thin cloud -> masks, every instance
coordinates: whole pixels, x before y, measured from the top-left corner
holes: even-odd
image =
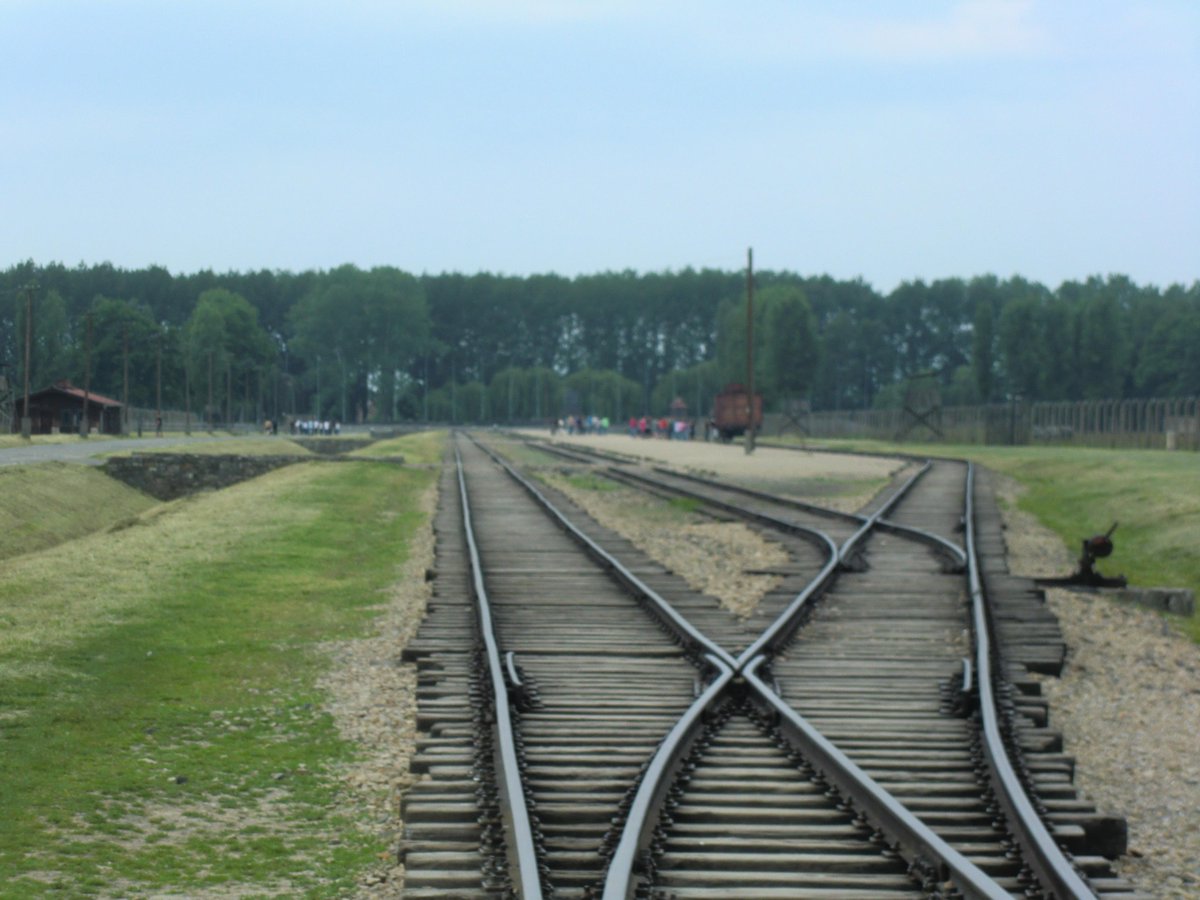
[[[893,20],[856,22],[851,32],[843,35],[842,45],[851,53],[876,59],[909,62],[952,61],[1019,56],[1041,52],[1049,46],[1049,37],[1034,20],[1033,3],[1028,0],[968,0],[953,7],[944,16],[916,21]]]

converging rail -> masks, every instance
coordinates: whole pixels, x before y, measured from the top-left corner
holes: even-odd
[[[485,846],[503,850],[502,858],[484,862],[482,882],[489,897],[838,897],[926,896],[1083,898],[1131,895],[1111,878],[1099,895],[1064,854],[1027,794],[1030,773],[1008,758],[1017,741],[1001,706],[1003,667],[993,654],[987,606],[975,556],[972,467],[923,466],[866,514],[847,514],[661,470],[649,474],[620,459],[602,473],[648,490],[693,496],[707,506],[767,528],[789,548],[788,595],[764,603],[770,621],[737,622],[612,532],[571,519],[551,488],[536,485],[490,448],[456,441],[457,485],[477,619],[481,675],[473,678],[477,720],[487,725],[481,794]],[[881,619],[899,605],[921,619],[852,639],[852,629]],[[430,841],[429,861],[462,862],[463,827],[452,841]],[[956,517],[930,501],[950,486],[957,471],[964,504]],[[965,621],[961,598],[970,599],[971,663],[948,636]],[[415,875],[413,897],[437,896],[440,874]],[[898,564],[901,589],[894,604],[877,573]],[[933,569],[910,561],[917,546],[927,548]],[[525,500],[495,479],[497,467]],[[420,824],[420,795],[414,791],[413,820]],[[988,787],[982,798],[975,783],[984,772]],[[659,626],[648,631],[636,621],[647,616]],[[962,545],[948,536],[962,527]]]

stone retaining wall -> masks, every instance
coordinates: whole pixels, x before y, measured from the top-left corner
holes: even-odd
[[[255,456],[163,453],[159,454],[140,454],[109,459],[103,467],[108,474],[162,501],[171,500],[207,489],[220,489],[261,475],[278,468],[310,459],[302,456]]]
[[[344,438],[332,437],[290,437],[291,441],[314,453],[335,456],[362,448],[374,443],[373,439],[348,437]]]

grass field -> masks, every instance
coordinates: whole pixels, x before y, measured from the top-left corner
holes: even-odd
[[[54,462],[37,465],[0,467],[0,560],[53,546],[114,525],[146,511],[157,503],[152,498],[107,476],[95,467]]]
[[[813,446],[883,452],[899,452],[968,458],[1017,479],[1027,489],[1019,505],[1062,538],[1068,548],[1076,552],[1082,539],[1107,530],[1113,522],[1119,522],[1113,555],[1098,566],[1106,574],[1125,574],[1134,586],[1188,587],[1200,594],[1200,551],[1196,548],[1200,529],[1200,454],[1182,452],[1050,447],[985,447],[973,445],[902,445],[865,441],[810,442]],[[1171,617],[1192,639],[1200,642],[1200,616]]]
[[[169,504],[134,503],[113,526],[34,552],[15,551],[0,566],[0,897],[200,895],[338,897],[351,893],[357,876],[390,850],[339,810],[337,771],[356,751],[339,736],[315,684],[328,665],[323,642],[366,635],[416,529],[426,525],[417,500],[437,476],[430,469],[368,465],[295,465],[228,489]],[[69,495],[103,506],[111,502],[91,470]],[[43,478],[58,484],[66,467],[35,466],[17,473],[28,486]],[[436,435],[395,447],[405,455],[433,454]],[[74,513],[65,507],[54,512],[65,521]]]
[[[395,438],[378,441],[350,452],[348,456],[356,458],[376,458],[380,457],[403,456],[406,464],[427,466],[440,464],[445,442],[445,431],[424,431]]]

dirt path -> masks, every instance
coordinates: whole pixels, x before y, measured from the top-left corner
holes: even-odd
[[[41,443],[35,442],[16,447],[0,448],[0,465],[24,465],[52,461],[74,462],[89,465],[101,465],[105,460],[98,455],[129,450],[133,450],[198,443],[207,443],[225,440],[245,440],[245,436],[233,437],[226,435],[193,435],[170,435],[160,438],[152,437],[132,438],[91,437],[85,440],[80,438],[60,443]]]

